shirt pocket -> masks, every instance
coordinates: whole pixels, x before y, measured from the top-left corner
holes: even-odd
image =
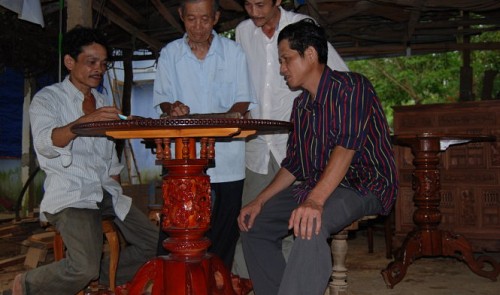
[[[92,143],[94,150],[92,151],[104,161],[107,163],[108,162],[112,159],[113,151],[114,146],[110,140],[104,137],[99,137],[101,138],[93,138],[95,139],[93,143]]]
[[[228,81],[215,81],[213,88],[215,101],[219,108],[219,110],[214,110],[214,112],[227,112],[231,108],[234,103],[234,96],[235,90],[234,92],[235,83]]]

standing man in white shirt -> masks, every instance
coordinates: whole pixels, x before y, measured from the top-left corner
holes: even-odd
[[[236,42],[241,45],[246,55],[251,79],[259,105],[250,111],[251,118],[258,119],[267,119],[289,121],[293,102],[301,91],[292,91],[287,85],[285,79],[280,75],[277,40],[279,32],[288,25],[310,17],[306,15],[284,10],[281,6],[282,0],[244,0],[244,7],[250,18],[242,22],[236,27]],[[246,176],[244,185],[242,202],[244,206],[254,199],[271,181],[279,169],[281,163],[285,156],[288,133],[260,135],[246,142]],[[330,43],[328,43],[328,67],[338,71],[348,71],[349,69]],[[238,244],[232,271],[241,277],[249,278],[240,243]],[[287,237],[282,245],[286,258],[291,247],[292,239]]]

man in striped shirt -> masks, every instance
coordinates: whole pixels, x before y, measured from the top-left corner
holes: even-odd
[[[375,214],[388,214],[395,201],[398,184],[388,125],[382,107],[373,87],[365,77],[356,73],[332,71],[326,64],[327,56],[327,40],[323,29],[310,20],[303,20],[285,27],[279,34],[278,43],[280,70],[290,88],[300,88],[304,91],[295,99],[291,116],[293,127],[287,143],[287,153],[275,178],[254,200],[242,209],[238,221],[242,234],[243,250],[256,295],[269,294],[307,294],[316,295],[324,294],[331,271],[331,258],[327,238],[363,216]],[[291,230],[296,239],[287,263],[281,253],[281,241]],[[296,180],[301,180],[300,184],[293,185]]]

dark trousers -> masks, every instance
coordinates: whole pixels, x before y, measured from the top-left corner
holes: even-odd
[[[338,232],[353,222],[366,215],[378,214],[382,209],[381,204],[377,197],[370,193],[366,196],[361,196],[353,190],[344,188],[337,188],[326,201],[323,207],[321,231],[318,235],[312,235],[311,239],[296,238],[287,262],[285,261],[282,251],[282,239],[289,234],[288,223],[291,213],[299,206],[292,196],[293,186],[275,195],[265,203],[259,215],[255,218],[253,226],[248,232],[242,232],[241,237],[244,255],[256,295],[321,295],[325,292],[332,269],[330,245],[326,242],[330,235]]]
[[[211,184],[211,188],[215,193],[215,201],[212,209],[211,228],[207,234],[212,244],[208,251],[214,253],[223,260],[226,267],[231,271],[237,241],[239,237],[239,229],[237,223],[237,218],[241,209],[244,180],[238,181]]]
[[[228,270],[231,270],[237,241],[239,237],[239,229],[237,223],[237,218],[241,209],[244,180],[239,181],[216,183],[211,183],[212,196],[214,197],[211,215],[211,229],[206,233],[212,244],[208,250],[221,258]],[[169,252],[163,248],[162,243],[168,236],[164,231],[160,231],[158,247],[158,255],[165,255]]]
[[[103,244],[103,237],[101,221],[103,216],[115,216],[111,196],[104,190],[103,201],[99,204],[99,209],[66,208],[55,214],[44,213],[49,222],[55,226],[60,233],[66,247],[66,257],[59,261],[44,265],[29,271],[25,275],[25,284],[26,294],[46,295],[61,294],[75,294],[82,289],[91,281],[99,277],[99,270],[101,268],[100,283],[109,284],[109,255],[101,260]],[[129,212],[123,221],[118,218],[114,218],[114,222],[120,230],[127,243],[126,247],[120,250],[119,260],[116,279],[116,284],[121,285],[131,280],[139,268],[150,259],[154,258],[156,238],[158,237],[158,230],[148,219],[145,214],[132,204]]]

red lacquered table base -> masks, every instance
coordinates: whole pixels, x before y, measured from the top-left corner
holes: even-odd
[[[244,138],[259,131],[280,132],[288,130],[291,123],[278,121],[242,119],[185,119],[142,119],[119,121],[96,122],[81,124],[72,128],[73,132],[82,135],[104,135],[119,139],[140,138],[154,140],[157,161],[168,171],[163,178],[162,196],[163,194],[162,221],[161,227],[169,236],[163,243],[164,248],[169,251],[169,255],[155,258],[146,263],[136,274],[130,284],[129,295],[139,295],[151,290],[151,295],[231,295],[235,294],[229,272],[219,258],[207,252],[210,242],[205,236],[210,224],[211,189],[209,176],[205,174],[205,170],[215,159],[215,137],[235,137]],[[175,139],[175,159],[172,159],[170,147],[171,139]],[[198,140],[200,145],[198,157],[196,151],[195,140]],[[238,289],[243,286],[234,286]]]
[[[219,258],[206,252],[211,242],[204,236],[210,225],[210,208],[211,198],[209,177],[204,172],[208,164],[208,159],[187,159],[183,160],[163,160],[163,165],[169,173],[163,178],[163,194],[164,202],[162,210],[163,220],[161,227],[169,236],[162,244],[171,254],[163,257],[158,257],[146,263],[136,274],[129,290],[130,294],[142,294],[145,289],[152,288],[151,294],[201,294],[234,294],[229,273]],[[157,148],[157,153],[161,149]]]
[[[500,264],[489,256],[484,255],[477,258],[473,256],[471,245],[465,237],[437,228],[441,221],[441,213],[439,209],[440,201],[440,176],[438,167],[439,161],[438,154],[452,144],[462,144],[475,141],[491,141],[495,138],[490,136],[421,134],[419,135],[405,135],[395,136],[396,144],[410,146],[414,155],[413,190],[415,191],[414,202],[417,208],[413,216],[414,221],[416,225],[416,229],[408,234],[397,254],[394,261],[389,264],[382,274],[387,286],[391,288],[402,280],[406,274],[407,268],[417,259],[421,257],[443,256],[456,258],[465,262],[470,269],[478,275],[495,281],[500,271]]]

